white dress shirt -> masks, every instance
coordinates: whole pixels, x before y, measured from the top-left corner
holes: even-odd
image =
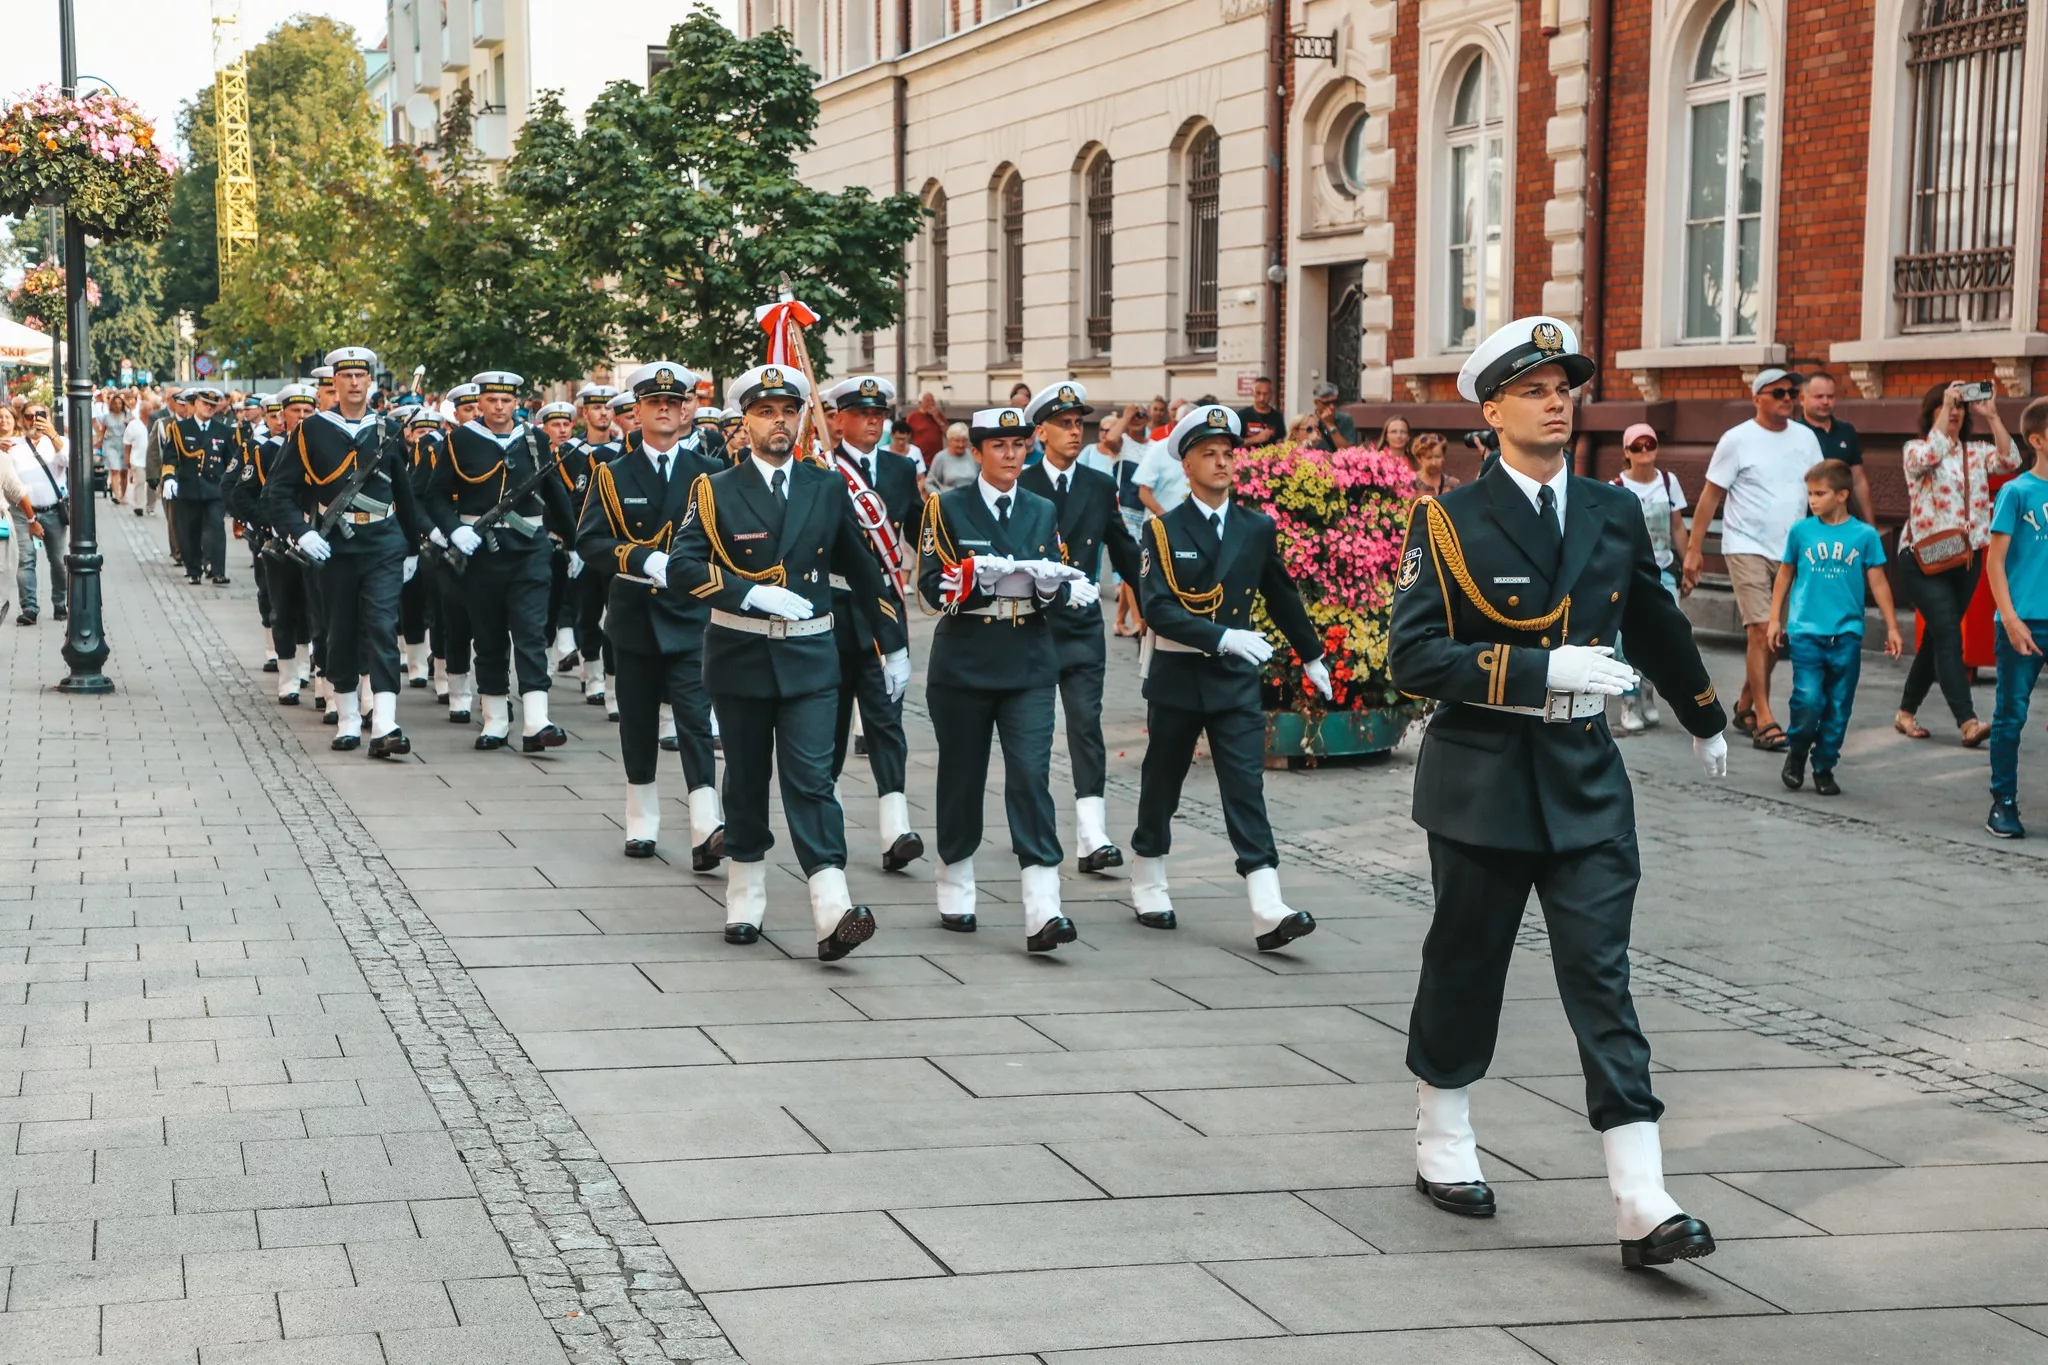
[[[1546,482],[1540,482],[1522,473],[1504,460],[1500,466],[1513,480],[1528,499],[1532,507],[1540,511],[1540,489],[1547,486],[1553,490],[1560,533],[1562,533],[1565,522],[1569,465],[1562,465],[1558,473]]]
[[[778,473],[783,473],[782,495],[786,502],[791,481],[790,472],[795,461],[790,460],[779,466],[771,464],[763,460],[757,455],[750,455],[751,462],[772,494],[774,487],[773,478]]]

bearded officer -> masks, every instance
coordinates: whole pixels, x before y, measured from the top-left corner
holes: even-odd
[[[224,486],[231,477],[238,478],[245,461],[244,430],[227,408],[225,394],[217,388],[202,386],[192,390],[192,415],[172,425],[161,474],[164,500],[171,502],[188,583],[199,584],[203,567],[210,581],[219,586],[229,583],[225,561],[225,517]]]
[[[602,567],[610,572],[607,620],[616,663],[621,747],[627,782],[625,854],[634,858],[653,857],[660,832],[658,707],[667,702],[677,718],[690,816],[693,872],[715,871],[724,849],[708,698],[704,677],[704,633],[710,610],[705,598],[655,580],[646,570],[648,558],[669,553],[697,476],[722,471],[724,464],[684,445],[683,428],[697,376],[672,361],[656,361],[638,368],[626,380],[635,397],[643,440],[638,452],[595,468],[575,544],[588,574]]]
[[[1568,324],[1539,315],[1499,329],[1465,361],[1458,388],[1499,435],[1501,462],[1473,483],[1416,504],[1398,575],[1389,658],[1397,687],[1439,702],[1417,759],[1412,815],[1427,832],[1436,902],[1412,1014],[1407,1060],[1418,1079],[1417,1188],[1448,1212],[1490,1217],[1496,1203],[1477,1162],[1467,1087],[1486,1074],[1495,1046],[1504,980],[1530,890],[1541,898],[1561,998],[1585,1068],[1589,1119],[1602,1138],[1623,1263],[1630,1268],[1711,1254],[1713,1235],[1665,1192],[1650,1057],[1629,993],[1628,939],[1640,868],[1629,779],[1605,718],[1605,702],[1647,674],[1689,733],[1710,777],[1726,774],[1725,715],[1680,608],[1664,590],[1637,502],[1623,491],[1569,473],[1574,388],[1596,373]],[[1615,641],[1626,636],[1629,665],[1613,658]]]
[[[1105,804],[1106,752],[1101,716],[1106,669],[1106,645],[1096,577],[1104,551],[1123,584],[1139,580],[1139,549],[1120,513],[1117,483],[1111,476],[1078,464],[1089,407],[1085,387],[1071,380],[1047,386],[1034,396],[1023,413],[1044,453],[1042,462],[1026,467],[1018,481],[1025,490],[1048,499],[1057,511],[1061,559],[1086,575],[1072,585],[1063,607],[1047,611],[1047,622],[1058,651],[1060,693],[1075,794],[1076,847],[1079,870],[1090,874],[1123,864],[1123,854],[1108,836]]]
[[[928,609],[944,613],[935,631],[928,663],[927,703],[938,748],[936,807],[938,842],[937,892],[942,928],[971,933],[977,923],[974,855],[983,838],[982,812],[992,738],[1000,737],[1005,771],[1005,809],[1019,865],[1027,950],[1036,954],[1073,941],[1078,933],[1061,906],[1056,806],[1050,790],[1050,764],[1059,660],[1048,614],[1065,611],[1068,586],[1085,575],[1061,562],[1057,511],[1050,500],[1017,486],[1033,441],[1022,411],[1003,407],[977,412],[969,428],[982,470],[975,483],[932,496],[923,511],[918,582],[919,594]]]
[[[1189,497],[1170,512],[1147,523],[1141,547],[1140,584],[1151,649],[1143,683],[1149,738],[1143,762],[1131,888],[1139,920],[1151,928],[1175,927],[1166,873],[1172,821],[1196,744],[1207,733],[1238,874],[1246,879],[1256,947],[1269,952],[1313,931],[1314,918],[1283,903],[1277,870],[1278,858],[1263,794],[1265,718],[1261,702],[1261,669],[1274,648],[1253,625],[1256,599],[1299,656],[1310,683],[1327,699],[1333,691],[1318,637],[1280,555],[1273,519],[1233,501],[1233,452],[1242,433],[1236,413],[1218,404],[1187,412],[1167,437],[1189,482]]]
[[[919,508],[916,464],[905,457],[880,448],[880,434],[894,399],[893,385],[877,375],[854,375],[834,385],[823,396],[833,408],[838,441],[832,456],[879,569],[892,586],[909,561],[904,528],[915,526]],[[924,854],[923,840],[911,827],[906,791],[907,749],[900,698],[889,699],[875,642],[863,634],[860,614],[853,609],[850,598],[840,597],[834,607],[841,671],[832,768],[835,782],[844,768],[855,708],[859,709],[865,751],[878,795],[878,825],[885,871],[899,871]]]
[[[566,542],[575,537],[576,510],[553,468],[552,447],[545,433],[516,419],[517,397],[524,378],[510,371],[486,371],[471,380],[479,387],[478,417],[450,431],[448,455],[434,474],[426,507],[452,548],[468,559],[460,581],[473,635],[472,646],[483,724],[474,746],[481,751],[503,748],[509,743],[510,687],[516,677],[520,702],[523,753],[534,753],[566,743],[566,733],[549,718],[546,626],[553,534]],[[473,524],[538,471],[545,474],[497,526],[479,533]]]
[[[413,497],[401,440],[382,415],[370,412],[367,402],[377,358],[367,347],[345,347],[329,353],[325,365],[332,370],[336,404],[299,423],[263,490],[261,506],[273,529],[315,562],[326,637],[319,657],[339,719],[332,748],[351,751],[359,746],[363,724],[358,686],[366,657],[372,693],[369,754],[374,758],[396,758],[411,751],[396,718],[399,666],[396,641],[400,589],[416,562],[411,552],[429,525]],[[335,524],[336,538],[329,540],[311,525],[308,514],[323,515],[360,466],[371,470]]]
[[[836,960],[873,936],[876,922],[867,907],[852,905],[846,884],[844,818],[831,781],[832,728],[836,717],[840,654],[832,638],[836,574],[849,583],[847,600],[883,653],[887,694],[899,701],[911,674],[898,596],[871,555],[840,475],[792,456],[810,386],[795,370],[771,365],[749,370],[733,383],[736,402],[746,414],[752,454],[743,464],[698,479],[675,542],[674,560],[651,554],[641,564],[646,576],[705,601],[712,607],[705,645],[705,671],[726,753],[727,939],[740,944],[756,941],[766,906],[765,855],[774,842],[768,823],[768,780],[779,757],[781,794],[790,836],[808,884],[819,959]]]
[[[581,680],[586,705],[605,706],[612,690],[608,678],[614,672],[613,653],[602,628],[611,570],[585,556],[572,593],[576,650],[581,660]],[[585,384],[578,392],[577,401],[584,433],[574,441],[563,463],[577,476],[576,496],[580,508],[596,470],[623,454],[609,402],[619,394],[609,385]]]

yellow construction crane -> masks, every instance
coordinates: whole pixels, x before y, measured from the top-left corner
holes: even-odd
[[[258,236],[255,186],[250,138],[246,59],[239,40],[240,0],[212,0],[213,49],[216,80],[215,103],[218,150],[216,197],[219,276],[224,283],[241,256],[255,246]]]

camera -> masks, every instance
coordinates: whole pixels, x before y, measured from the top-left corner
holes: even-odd
[[[1961,401],[1965,403],[1977,403],[1990,401],[1995,398],[1995,385],[1987,380],[1963,384],[1961,392]]]
[[[1491,428],[1468,431],[1462,437],[1463,444],[1472,449],[1493,452],[1497,452],[1499,448],[1499,437],[1497,431]]]

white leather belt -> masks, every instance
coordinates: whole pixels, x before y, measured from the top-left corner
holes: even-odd
[[[791,621],[780,618],[751,617],[714,608],[710,616],[711,624],[740,632],[763,636],[772,639],[809,637],[831,631],[834,626],[834,616],[830,612],[804,620]]]
[[[1601,693],[1550,691],[1543,706],[1522,706],[1469,702],[1464,704],[1502,712],[1536,717],[1550,723],[1560,723],[1587,718],[1604,713],[1607,696]]]
[[[1210,652],[1199,647],[1171,639],[1155,632],[1149,632],[1153,647],[1156,651],[1206,655]]]
[[[624,573],[619,573],[614,576],[624,581],[642,584],[660,589],[665,586],[648,577]]]
[[[962,609],[962,614],[996,618],[1016,622],[1027,616],[1035,614],[1040,610],[1033,598],[999,597],[992,602],[981,606]]]

